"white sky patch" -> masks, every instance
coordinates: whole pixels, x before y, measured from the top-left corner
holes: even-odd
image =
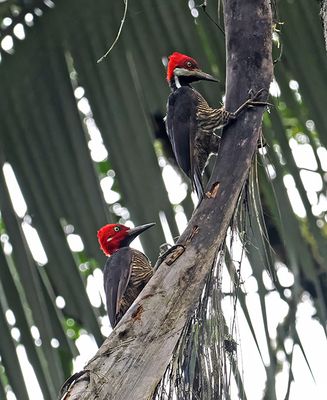
[[[95,281],[97,289],[98,290],[102,300],[103,304],[106,304],[106,298],[104,288],[103,273],[101,269],[100,268],[96,268],[93,272],[93,274]]]
[[[87,99],[88,98],[82,97],[77,103],[77,104],[79,111],[85,115],[87,115],[91,113],[91,110],[90,105]]]
[[[282,371],[276,374],[276,396],[278,400],[284,399],[286,394],[288,382],[289,364],[284,362],[284,359],[279,361],[283,362],[282,363]]]
[[[9,17],[5,17],[2,22],[3,26],[6,27],[10,26],[11,25],[13,20],[11,20],[13,19]],[[4,0],[2,0],[3,3]]]
[[[279,86],[276,80],[274,78],[270,85],[269,92],[273,97],[279,97],[281,93]]]
[[[295,214],[299,216],[301,218],[305,218],[306,214],[306,213],[302,200],[296,187],[294,179],[290,174],[286,174],[283,178],[283,181],[285,186],[287,190],[288,197],[289,197],[292,208]]]
[[[76,346],[80,354],[81,355],[77,356],[75,360],[73,360],[73,373],[77,372],[83,369],[85,365],[95,354],[98,348],[95,341],[93,337],[87,334],[81,334],[79,338],[75,341]]]
[[[9,163],[5,163],[3,166],[3,172],[6,183],[14,210],[19,217],[23,218],[27,211],[27,206],[20,188],[13,170]]]
[[[322,164],[322,169],[325,171],[327,171],[327,151],[325,147],[320,147],[317,149],[317,153],[320,160],[321,166]]]
[[[108,152],[105,146],[104,146],[102,137],[100,132],[93,118],[89,112],[84,120],[85,126],[86,124],[87,131],[90,137],[90,141],[88,143],[88,147],[89,147],[92,160],[96,162],[100,162],[106,160],[108,156]],[[76,98],[82,97],[84,94],[84,89],[81,87],[76,88],[74,93]],[[81,101],[85,99],[84,97]]]
[[[257,292],[258,288],[258,284],[256,278],[253,276],[249,276],[244,282],[242,286],[242,289],[248,294],[252,294]]]
[[[18,342],[20,339],[21,335],[20,331],[17,327],[13,327],[15,328],[12,328],[10,332],[11,332],[11,335],[14,340]]]
[[[236,269],[240,269],[241,279],[244,282],[248,277],[252,275],[252,268],[246,256],[246,252],[243,247],[241,240],[237,234],[233,234],[230,228],[228,228],[226,242],[230,252],[231,260],[234,262]],[[241,266],[238,262],[242,261]]]
[[[268,175],[271,180],[275,179],[277,175],[276,172],[275,167],[271,164],[267,164],[265,168],[266,168],[266,171]]]
[[[8,324],[12,326],[15,325],[16,321],[16,319],[14,313],[13,314],[12,310],[8,309],[5,314]]]
[[[143,253],[144,253],[144,251],[143,247],[141,243],[140,236],[137,236],[132,242],[130,246],[130,247],[140,251]],[[126,221],[125,225],[131,228],[133,228],[135,227],[134,223],[130,220]]]
[[[26,25],[30,27],[31,26],[34,24],[34,17],[32,13],[27,13],[24,18]]]
[[[57,340],[59,339],[53,338],[52,338],[50,342],[51,347],[55,348],[59,348],[60,344],[61,343]]]
[[[198,207],[197,206],[199,202],[197,195],[193,190],[190,194],[191,195],[191,199],[193,203],[194,207]]]
[[[197,9],[195,8],[194,7],[191,11],[192,16],[195,18],[197,18],[199,15],[199,13]]]
[[[299,360],[294,360],[295,379],[302,384],[297,386],[299,387],[306,386],[307,383],[313,389],[311,395],[305,398],[319,399],[320,400],[326,399],[327,387],[326,372],[322,363],[327,357],[327,348],[326,337],[323,329],[319,323],[313,318],[316,311],[310,299],[306,297],[303,302],[298,305],[296,324],[299,336],[311,366],[317,386],[313,381],[310,373],[302,356],[299,351],[298,356]],[[298,397],[299,399],[303,397]]]
[[[313,191],[307,191],[307,196],[310,203],[314,205],[317,205],[318,201],[318,197],[317,192]]]
[[[282,300],[277,292],[271,292],[266,295],[265,299],[268,318],[268,327],[269,333],[271,338],[275,339],[278,332],[276,331],[278,323],[282,321],[286,316],[289,308],[286,302]]]
[[[289,83],[290,90],[291,89],[294,91],[298,91],[299,89],[299,85],[297,81],[295,80],[290,80]]]
[[[290,271],[284,264],[280,263],[278,263],[277,272],[278,279],[280,283],[283,287],[288,287],[293,285],[294,283],[294,276]]]
[[[30,399],[37,400],[42,400],[44,399],[38,382],[33,369],[27,357],[26,351],[24,346],[18,345],[16,349],[17,354],[19,361],[22,366],[22,371],[25,383],[26,383],[27,391]]]
[[[234,338],[238,344],[237,348],[238,354],[239,368],[243,373],[243,375],[245,390],[248,399],[255,400],[261,400],[264,388],[264,384],[266,377],[265,370],[259,355],[252,335],[247,323],[243,312],[239,306],[237,306],[237,319],[239,328],[237,337]],[[222,309],[228,325],[230,325],[229,321],[232,320],[234,313],[233,309],[234,304],[231,298],[225,297],[222,301]],[[253,385],[253,371],[255,371],[256,383]]]
[[[62,309],[64,308],[66,304],[65,299],[61,296],[57,296],[55,300],[57,308]]]
[[[97,282],[92,274],[87,277],[86,293],[87,292],[90,302],[91,303],[93,307],[99,308],[101,306],[102,302],[100,294],[98,288]]]
[[[300,168],[304,168],[309,169],[313,171],[317,170],[318,166],[314,152],[310,144],[299,144],[296,140],[292,138],[289,142],[296,165]]]
[[[110,325],[109,319],[107,315],[105,315],[105,316],[101,318],[101,333],[106,337],[110,336],[109,335],[112,331],[112,327]]]
[[[269,365],[269,355],[263,321],[263,316],[259,296],[257,293],[246,294],[246,304],[249,311],[250,316],[251,320],[257,339],[262,355],[265,365]]]
[[[13,48],[14,44],[12,36],[8,35],[4,37],[1,42],[1,46],[3,50],[9,53],[11,53],[13,52]]]
[[[17,24],[16,24],[13,30],[14,33],[16,37],[20,40],[24,40],[25,38],[25,32],[23,24],[19,23]]]
[[[113,204],[120,200],[121,197],[119,193],[112,190],[111,189],[114,182],[114,179],[110,176],[106,176],[100,180],[100,185],[103,192],[104,198],[107,204]]]
[[[140,251],[143,253],[144,253],[144,250],[141,242],[140,237],[136,237],[130,245],[130,247]]]
[[[42,266],[46,264],[48,261],[48,259],[43,246],[40,238],[36,229],[34,228],[29,224],[25,222],[22,222],[21,226],[29,248],[31,252],[33,258],[38,264]]]
[[[84,122],[86,126],[91,139],[102,143],[103,142],[101,134],[96,124],[94,119],[91,117],[86,117],[84,120]]]
[[[36,326],[32,326],[30,329],[32,337],[35,339],[33,340],[37,340],[40,339],[40,334],[38,328]]]
[[[315,216],[317,216],[327,211],[327,198],[324,194],[320,194],[318,203],[313,205],[312,207],[312,211]]]
[[[292,350],[293,350],[294,340],[292,338],[288,337],[284,340],[284,344],[285,348],[287,354],[291,354]],[[285,355],[284,353],[283,358],[285,361]],[[283,355],[283,352],[282,353]]]
[[[73,225],[71,224],[66,224],[63,229],[65,230],[63,231],[67,234],[70,234],[74,232],[75,229]]]
[[[267,291],[268,290],[272,290],[276,287],[274,285],[271,277],[266,270],[263,270],[262,273],[262,277],[264,285]]]
[[[159,217],[163,231],[166,242],[167,243],[172,245],[174,244],[174,240],[170,230],[169,226],[165,213],[162,211],[159,212]]]
[[[315,130],[315,124],[313,120],[307,120],[305,124],[308,130],[311,131],[311,132]]]
[[[72,252],[80,252],[84,250],[84,245],[81,236],[76,234],[68,234],[66,238],[69,246]]]
[[[307,191],[314,191],[318,192],[318,191],[322,190],[323,184],[321,176],[318,173],[305,170],[300,170],[300,174],[304,187]]]
[[[7,400],[17,400],[16,396],[14,394],[11,390],[8,390],[6,394]]]
[[[107,159],[108,155],[108,152],[103,144],[99,142],[94,140],[90,140],[88,143],[88,146],[90,150],[90,154],[93,161],[97,162],[101,162]]]
[[[178,204],[184,200],[187,194],[187,183],[183,182],[180,176],[174,169],[171,165],[167,165],[162,169],[162,174],[163,180],[165,184],[169,199],[172,204]]]
[[[75,98],[79,100],[80,99],[84,96],[85,92],[84,88],[80,86],[78,87],[74,90],[74,92]]]
[[[176,206],[175,213],[175,218],[179,233],[182,234],[182,233],[185,229],[187,225],[187,218],[185,214],[182,206]]]

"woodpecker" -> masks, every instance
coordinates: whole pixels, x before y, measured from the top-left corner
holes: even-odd
[[[130,243],[140,234],[156,224],[150,223],[133,228],[129,228],[121,224],[108,224],[102,227],[97,233],[98,241],[103,252],[109,257],[105,264],[104,271],[104,288],[106,296],[107,310],[111,326],[114,328],[132,304],[154,273],[149,260],[142,252],[129,247]]]
[[[227,111],[224,107],[217,109],[211,108],[201,94],[192,88],[190,84],[196,81],[203,80],[217,82],[215,78],[201,70],[196,60],[186,55],[176,52],[170,55],[167,70],[167,80],[171,90],[167,105],[166,128],[178,165],[191,180],[193,188],[196,190],[199,200],[202,199],[204,192],[202,180],[202,175],[211,154],[217,154],[219,146],[220,138],[217,134],[217,131],[227,125],[232,120],[237,118],[241,111],[248,107],[255,106],[265,106],[269,103],[256,101],[262,91],[257,92],[254,96],[246,101],[234,112]]]

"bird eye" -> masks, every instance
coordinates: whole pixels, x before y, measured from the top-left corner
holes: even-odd
[[[190,68],[191,66],[192,68],[192,64],[189,60],[186,64],[186,66]]]
[[[120,227],[116,226],[115,228],[114,226],[114,231],[116,232],[120,231]]]

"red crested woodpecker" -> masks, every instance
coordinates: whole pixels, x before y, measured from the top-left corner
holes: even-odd
[[[110,224],[106,225],[99,230],[97,234],[100,246],[104,253],[109,257],[105,264],[104,271],[104,287],[106,296],[107,310],[111,326],[115,327],[119,321],[129,308],[152,276],[153,272],[149,259],[141,252],[135,249],[129,247],[130,243],[140,234],[149,228],[155,225],[154,222],[133,228],[129,228],[120,224]]]
[[[170,86],[172,92],[168,98],[166,122],[166,128],[178,165],[190,179],[193,187],[196,191],[199,199],[202,199],[204,192],[202,180],[202,175],[209,158],[211,154],[217,154],[219,145],[220,137],[216,135],[216,131],[227,125],[231,120],[236,119],[240,112],[246,108],[252,106],[267,106],[266,102],[256,101],[262,90],[258,92],[251,98],[246,101],[234,112],[227,111],[224,107],[217,109],[211,108],[201,94],[192,88],[190,84],[198,80],[217,81],[214,77],[202,71],[199,67],[197,61],[186,55],[176,52],[174,52],[169,58],[167,70],[167,80]]]

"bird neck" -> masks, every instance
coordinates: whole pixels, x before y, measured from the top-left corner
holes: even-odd
[[[170,81],[169,82],[170,87],[172,92],[173,92],[182,87],[182,86],[186,86],[191,87],[190,82],[187,78],[179,77],[175,75],[174,75]]]
[[[122,248],[124,247],[128,247],[128,244],[125,244],[121,242],[117,243],[110,243],[110,246],[105,247],[104,251],[106,255],[110,257],[111,256]]]

